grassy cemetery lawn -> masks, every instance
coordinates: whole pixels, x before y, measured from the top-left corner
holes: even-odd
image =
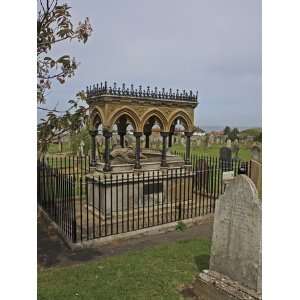
[[[219,157],[219,149],[226,145],[211,145],[211,147],[207,148],[199,146],[200,147],[191,147],[191,152],[192,154],[205,155],[210,156]],[[239,156],[240,159],[247,161],[251,159],[251,150],[245,146],[244,145],[240,145]],[[175,151],[184,152],[185,150],[185,146],[180,144],[176,144],[172,146],[172,150]]]
[[[79,299],[119,299],[183,299],[178,292],[178,288],[187,283],[191,283],[194,277],[199,271],[208,267],[210,242],[205,240],[195,239],[188,241],[179,241],[167,245],[154,247],[141,251],[131,251],[126,254],[107,258],[98,262],[96,261],[70,267],[46,269],[38,272],[38,300]]]

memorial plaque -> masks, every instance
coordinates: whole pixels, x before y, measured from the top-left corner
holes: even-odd
[[[226,171],[228,172],[223,172],[222,175],[223,181],[227,181],[233,179],[234,179],[234,171]]]
[[[163,185],[161,181],[160,183],[154,183],[144,184],[144,188],[143,191],[144,195],[152,194],[157,193],[161,193],[163,189]]]

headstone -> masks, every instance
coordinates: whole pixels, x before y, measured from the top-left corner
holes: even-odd
[[[201,272],[195,283],[195,292],[204,300],[216,299],[220,300],[239,299],[249,299],[253,300],[261,299],[261,202],[258,197],[257,191],[255,186],[251,179],[245,175],[240,175],[232,179],[227,187],[224,194],[220,196],[216,203],[214,218],[213,233],[210,260],[209,269]]]
[[[83,157],[84,155],[84,148],[85,144],[83,140],[81,140],[79,148],[80,148],[80,152],[79,150],[80,154],[80,156]]]
[[[198,189],[203,191],[207,191],[209,183],[209,167],[207,161],[204,159],[199,159],[196,164],[197,173],[198,173],[196,177],[198,181],[197,185]]]
[[[231,139],[228,139],[226,142],[226,144],[227,148],[231,148]]]
[[[118,141],[119,135],[115,134],[113,134],[112,137],[112,147],[116,146],[114,145],[118,145],[121,143]]]
[[[223,170],[229,170],[231,169],[232,155],[232,150],[230,148],[226,147],[221,147],[219,151],[220,166],[222,169]]]
[[[257,161],[260,162],[262,161],[261,148],[258,146],[256,145],[252,147],[251,150],[252,159]]]
[[[208,143],[210,144],[214,144],[215,140],[215,139],[214,135],[210,134],[212,135],[209,135],[208,139]]]

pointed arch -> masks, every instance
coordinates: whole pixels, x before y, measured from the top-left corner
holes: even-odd
[[[168,123],[166,118],[163,114],[162,112],[157,109],[151,109],[144,113],[144,114],[141,119],[142,119],[141,124],[141,128],[142,132],[146,123],[151,117],[155,117],[158,119],[162,126],[161,131],[166,131],[168,126]]]
[[[103,124],[103,113],[101,109],[97,107],[94,107],[90,115],[90,123],[91,127],[95,129],[101,124]]]
[[[193,126],[194,128],[193,122],[190,118],[190,116],[183,110],[177,110],[171,114],[169,118],[168,126],[167,130],[170,131],[174,121],[178,118],[182,119],[184,122],[186,127],[185,130],[190,132],[193,131]]]
[[[126,116],[130,120],[135,131],[139,131],[140,119],[137,114],[134,110],[128,107],[122,107],[115,112],[114,112],[108,124],[111,130],[112,128],[117,121],[121,116]]]

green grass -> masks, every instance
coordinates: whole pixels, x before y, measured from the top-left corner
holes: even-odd
[[[191,152],[192,154],[205,155],[210,156],[219,157],[219,149],[225,145],[214,145],[216,144],[212,145],[210,146],[212,147],[206,148],[202,146],[196,147],[191,147]],[[244,145],[240,145],[239,155],[238,155],[241,160],[247,161],[251,159],[251,150],[245,146]],[[175,151],[184,152],[185,150],[185,146],[180,144],[174,144],[171,149],[171,150]]]
[[[126,254],[118,256],[110,257],[102,261],[88,263],[70,267],[46,269],[38,272],[38,300],[44,300],[49,299],[53,300],[86,299],[92,300],[105,299],[128,299],[132,300],[137,299],[182,299],[177,289],[184,284],[191,282],[196,274],[201,270],[208,267],[209,253],[210,243],[205,240],[196,239],[188,241],[180,241],[166,245],[155,247],[140,251],[132,251]]]

